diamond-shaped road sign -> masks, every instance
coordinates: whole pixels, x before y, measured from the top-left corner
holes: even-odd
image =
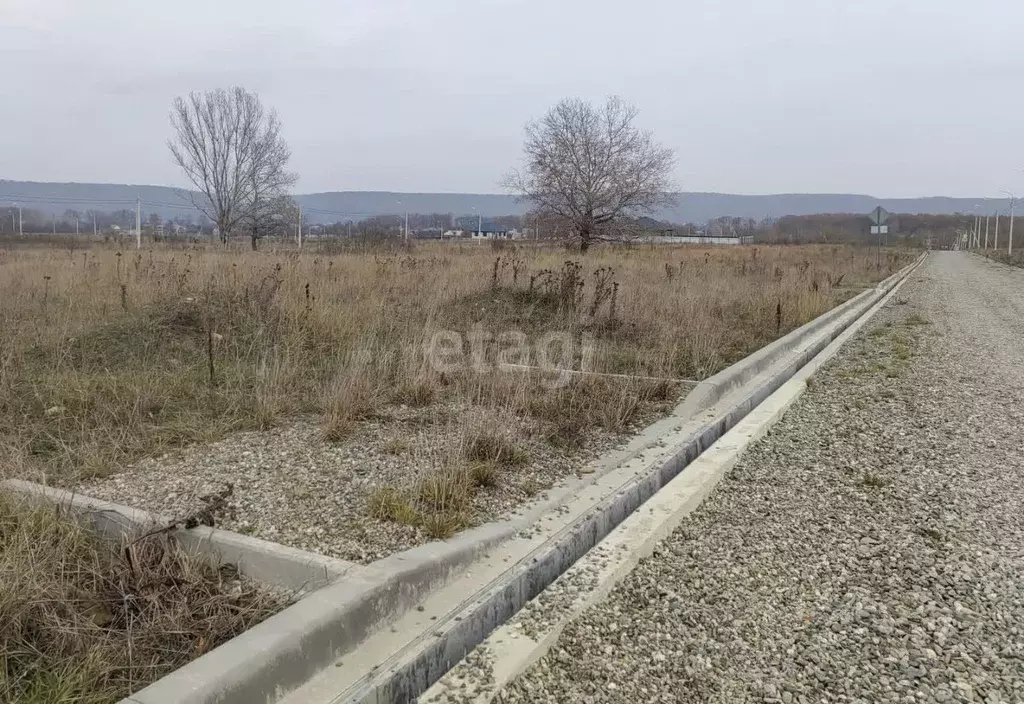
[[[872,223],[877,226],[881,226],[888,221],[890,214],[885,209],[878,205],[869,215]]]

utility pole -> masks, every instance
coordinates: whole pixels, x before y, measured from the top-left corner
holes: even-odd
[[[79,228],[79,218],[76,216],[74,216],[76,228],[76,236],[80,235]]]
[[[1010,220],[1008,240],[1008,255],[1012,253],[1012,242],[1014,219],[1014,211],[1016,198],[1015,194],[1006,190],[1001,191],[1009,197],[1009,216]]]
[[[409,241],[409,234],[408,215],[408,211],[405,212],[404,235],[404,240],[407,245]]]
[[[52,231],[55,236],[56,232],[56,214],[53,215],[52,226]]]
[[[999,213],[998,208],[995,215],[994,232],[994,238],[993,249],[999,250],[998,249],[999,220]]]
[[[984,249],[987,250],[988,248],[989,236],[989,232],[990,216],[986,214],[985,224]]]
[[[298,248],[301,249],[302,247],[302,219],[301,206],[298,206],[298,225],[297,240]]]
[[[136,220],[136,239],[137,249],[141,249],[141,196],[137,197]]]
[[[1011,197],[1010,206],[1010,221],[1008,239],[1008,255],[1012,255],[1013,234],[1014,218],[1015,197]]]
[[[97,233],[96,218],[95,211],[93,211],[92,215],[93,231],[94,237],[95,237]]]

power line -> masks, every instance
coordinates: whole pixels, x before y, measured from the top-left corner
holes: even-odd
[[[121,204],[126,203],[133,204],[135,200],[107,199],[79,198],[64,197],[52,197],[16,194],[0,194],[0,200],[7,200],[30,203],[42,204],[57,203],[61,204],[74,203],[88,203]]]

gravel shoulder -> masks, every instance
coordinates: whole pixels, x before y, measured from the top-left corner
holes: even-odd
[[[210,445],[187,447],[176,453],[142,460],[109,477],[82,482],[76,489],[84,494],[176,518],[192,515],[204,508],[202,497],[215,496],[230,484],[230,495],[216,518],[219,527],[342,559],[367,563],[431,540],[422,527],[373,518],[368,503],[375,490],[410,490],[419,481],[444,467],[476,427],[500,428],[523,454],[523,466],[503,467],[496,484],[473,491],[470,508],[471,526],[508,517],[563,479],[585,469],[587,463],[627,441],[629,433],[617,434],[599,429],[587,430],[579,447],[554,446],[546,437],[543,426],[528,419],[484,408],[436,404],[425,408],[395,407],[359,424],[352,435],[337,443],[325,442],[319,418],[302,419],[265,431],[240,433]],[[637,421],[636,431],[668,408],[651,406]]]
[[[601,604],[567,627],[549,654],[498,696],[507,702],[1024,702],[1024,350],[1024,272],[959,253],[933,253],[902,290],[809,384],[809,389],[766,438],[754,445],[708,500]]]

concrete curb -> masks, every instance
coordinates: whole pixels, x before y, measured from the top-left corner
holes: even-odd
[[[254,580],[296,591],[309,591],[330,583],[354,568],[355,564],[228,531],[201,526],[188,530],[178,529],[170,533],[186,550],[204,557],[216,564],[234,563],[241,573]],[[2,482],[1,486],[9,490],[61,505],[89,520],[100,533],[112,539],[118,539],[133,532],[167,524],[169,519],[145,511],[26,481],[13,479]]]
[[[400,651],[386,658],[372,674],[364,677],[330,700],[363,704],[389,704],[412,701],[444,675],[493,630],[510,619],[523,605],[542,591],[660,489],[841,334],[847,327],[902,280],[922,261],[923,257],[881,283],[876,287],[783,338],[789,347],[778,345],[755,360],[741,362],[741,371],[733,371],[733,383],[717,383],[706,387],[701,400],[691,406],[698,413],[714,405],[713,397],[724,408],[707,413],[698,430],[673,447],[670,458],[631,478],[584,515],[570,523],[482,589],[464,601],[464,606],[448,614],[432,632],[423,634]],[[779,360],[773,369],[764,358]],[[747,379],[750,390],[734,379]],[[794,351],[794,345],[806,342],[805,346]]]
[[[904,277],[801,369],[675,477],[640,509],[627,518],[595,547],[555,581],[548,589],[560,595],[555,608],[544,606],[545,629],[526,635],[515,618],[496,629],[478,648],[482,660],[490,669],[489,677],[484,678],[470,668],[455,668],[424,693],[421,701],[439,704],[487,704],[502,689],[547,653],[557,641],[564,628],[606,597],[617,584],[627,577],[639,561],[651,555],[656,545],[673,532],[687,515],[699,506],[737,462],[747,447],[764,437],[806,390],[808,378],[824,364],[890,300],[908,278]]]
[[[411,608],[428,593],[446,583],[486,551],[514,535],[515,528],[507,524],[492,524],[468,531],[446,542],[425,544],[366,566],[354,566],[343,578],[316,591],[276,615],[124,700],[122,704],[250,704],[277,700],[352,649],[370,633]]]
[[[246,704],[275,701],[357,645],[366,635],[413,607],[429,592],[440,587],[484,553],[513,536],[518,528],[509,522],[481,526],[462,533],[449,540],[418,546],[367,565],[358,565],[223,530],[202,527],[171,532],[182,545],[211,560],[236,563],[243,574],[259,581],[304,592],[308,594],[281,612],[124,700],[122,704]],[[101,534],[115,540],[141,529],[167,524],[167,520],[147,512],[23,480],[6,480],[0,486],[33,499],[62,505],[91,523]]]

